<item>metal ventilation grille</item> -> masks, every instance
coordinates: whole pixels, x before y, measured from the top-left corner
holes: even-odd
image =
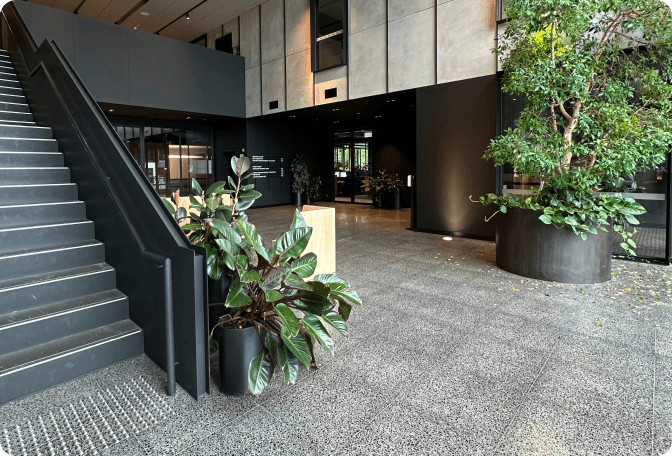
[[[131,434],[139,434],[175,413],[164,400],[144,379],[140,378],[138,382],[134,380],[104,391],[100,391],[95,395],[50,412],[9,429],[3,429],[0,435],[0,446],[9,456],[76,455],[98,455],[120,441],[129,439]]]
[[[149,0],[141,0],[131,9],[120,19],[114,24],[119,25],[121,24],[125,21],[134,13],[140,8],[147,3],[148,3]]]

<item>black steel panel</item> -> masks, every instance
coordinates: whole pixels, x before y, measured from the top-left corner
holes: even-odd
[[[494,212],[492,208],[469,202],[469,196],[479,197],[495,191],[496,185],[495,168],[492,163],[481,158],[489,144],[496,134],[496,108],[497,86],[495,75],[418,89],[416,94],[417,119],[417,230],[449,233],[461,236],[495,239],[495,224],[484,221],[486,215]]]
[[[131,104],[129,80],[129,30],[124,27],[117,27],[113,26],[101,27],[101,22],[90,18],[78,16],[74,24],[74,30],[76,61],[75,69],[79,77],[83,82],[96,101],[128,105]]]
[[[56,9],[43,7],[34,3],[18,1],[14,3],[26,25],[31,32],[36,43],[40,43],[45,40],[57,42],[62,52],[74,68],[76,65],[74,33],[74,22],[77,17],[70,13]]]
[[[138,106],[149,106],[164,109],[175,110],[173,46],[172,40],[133,30],[128,30],[131,44],[128,49],[129,63],[130,104]]]

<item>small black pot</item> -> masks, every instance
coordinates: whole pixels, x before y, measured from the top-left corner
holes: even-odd
[[[227,395],[242,395],[247,393],[249,389],[248,382],[249,366],[252,359],[259,355],[262,345],[255,327],[241,329],[220,329],[218,338],[219,348],[220,391]]]
[[[390,209],[394,209],[396,210],[401,209],[401,196],[399,192],[394,192],[390,193],[385,194],[385,207]]]
[[[303,193],[293,192],[292,195],[292,205],[297,206],[303,206],[304,204],[304,195]]]
[[[232,277],[226,274],[222,274],[221,278],[216,281],[208,277],[208,300],[209,304],[225,302],[232,282]],[[210,333],[219,320],[219,318],[236,310],[237,309],[230,309],[223,306],[210,306],[208,310],[209,332]]]
[[[379,194],[375,196],[373,200],[374,206],[377,208],[382,208],[383,203],[382,198],[383,197]]]
[[[310,205],[311,203],[311,199],[310,195],[306,193],[304,196],[303,201],[304,205]]]

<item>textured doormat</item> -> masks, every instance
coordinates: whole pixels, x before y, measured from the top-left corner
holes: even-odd
[[[48,415],[42,415],[0,432],[0,448],[10,456],[97,455],[121,441],[126,440],[133,434],[138,435],[175,413],[159,393],[150,386],[142,376],[138,381],[132,380],[102,391],[61,408],[49,411]]]

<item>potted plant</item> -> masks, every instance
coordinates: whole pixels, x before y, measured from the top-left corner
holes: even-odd
[[[388,173],[385,169],[380,172],[380,177],[382,180],[383,185],[382,192],[384,197],[383,201],[383,205],[388,208],[397,210],[401,208],[401,202],[400,191],[403,187],[403,183],[397,174]]]
[[[307,166],[302,157],[297,154],[290,165],[290,170],[292,174],[292,204],[295,206],[304,206],[304,194],[308,188],[310,176],[307,170]]]
[[[228,231],[226,225],[236,219],[247,219],[245,212],[262,194],[254,190],[254,185],[242,185],[242,181],[251,175],[244,175],[250,168],[250,159],[241,155],[241,158],[233,157],[231,165],[237,177],[237,181],[229,176],[228,182],[217,182],[204,191],[196,180],[192,179],[188,210],[181,204],[182,199],[177,191],[172,195],[172,199],[163,199],[165,205],[179,223],[189,220],[182,228],[185,233],[193,244],[205,248],[207,252],[207,263],[209,307],[209,326],[211,331],[225,310],[222,306],[216,308],[213,304],[225,302],[235,267],[234,260],[227,253],[225,247],[229,247],[221,238],[221,231]],[[224,201],[223,195],[229,195],[228,201]]]
[[[305,204],[310,205],[311,201],[315,201],[319,200],[321,187],[322,185],[320,177],[311,177],[309,183],[308,188],[306,192],[306,199]]]
[[[497,264],[505,270],[533,278],[575,283],[602,282],[610,279],[611,257],[610,226],[623,237],[621,247],[630,255],[634,254],[633,226],[639,223],[637,217],[646,211],[640,204],[619,194],[598,193],[601,189],[620,186],[623,177],[644,169],[654,168],[664,161],[672,139],[672,96],[670,56],[672,52],[672,23],[669,9],[660,0],[631,0],[620,3],[604,0],[586,2],[509,0],[506,5],[507,28],[496,51],[503,59],[503,90],[525,99],[525,106],[515,127],[491,142],[483,158],[493,160],[496,166],[511,164],[518,175],[538,179],[539,185],[528,195],[489,195],[480,198],[481,203],[497,205],[501,214],[497,218]]]
[[[382,201],[383,179],[381,178],[369,177],[362,186],[366,194],[371,197],[373,203],[375,207],[380,208],[382,207]]]
[[[279,237],[271,246],[267,247],[253,225],[241,218],[226,224],[230,229],[220,231],[227,252],[234,262],[235,276],[225,303],[233,312],[222,317],[219,322],[220,332],[220,360],[221,390],[227,394],[242,394],[248,391],[255,396],[261,393],[272,377],[276,366],[280,368],[285,381],[295,383],[300,363],[307,368],[315,364],[314,349],[317,343],[333,355],[334,345],[326,326],[330,326],[344,337],[348,335],[346,325],[353,305],[361,305],[361,300],[345,281],[333,275],[321,275],[308,279],[314,273],[317,263],[316,255],[312,253],[301,256],[313,233],[297,209],[290,230]]]

